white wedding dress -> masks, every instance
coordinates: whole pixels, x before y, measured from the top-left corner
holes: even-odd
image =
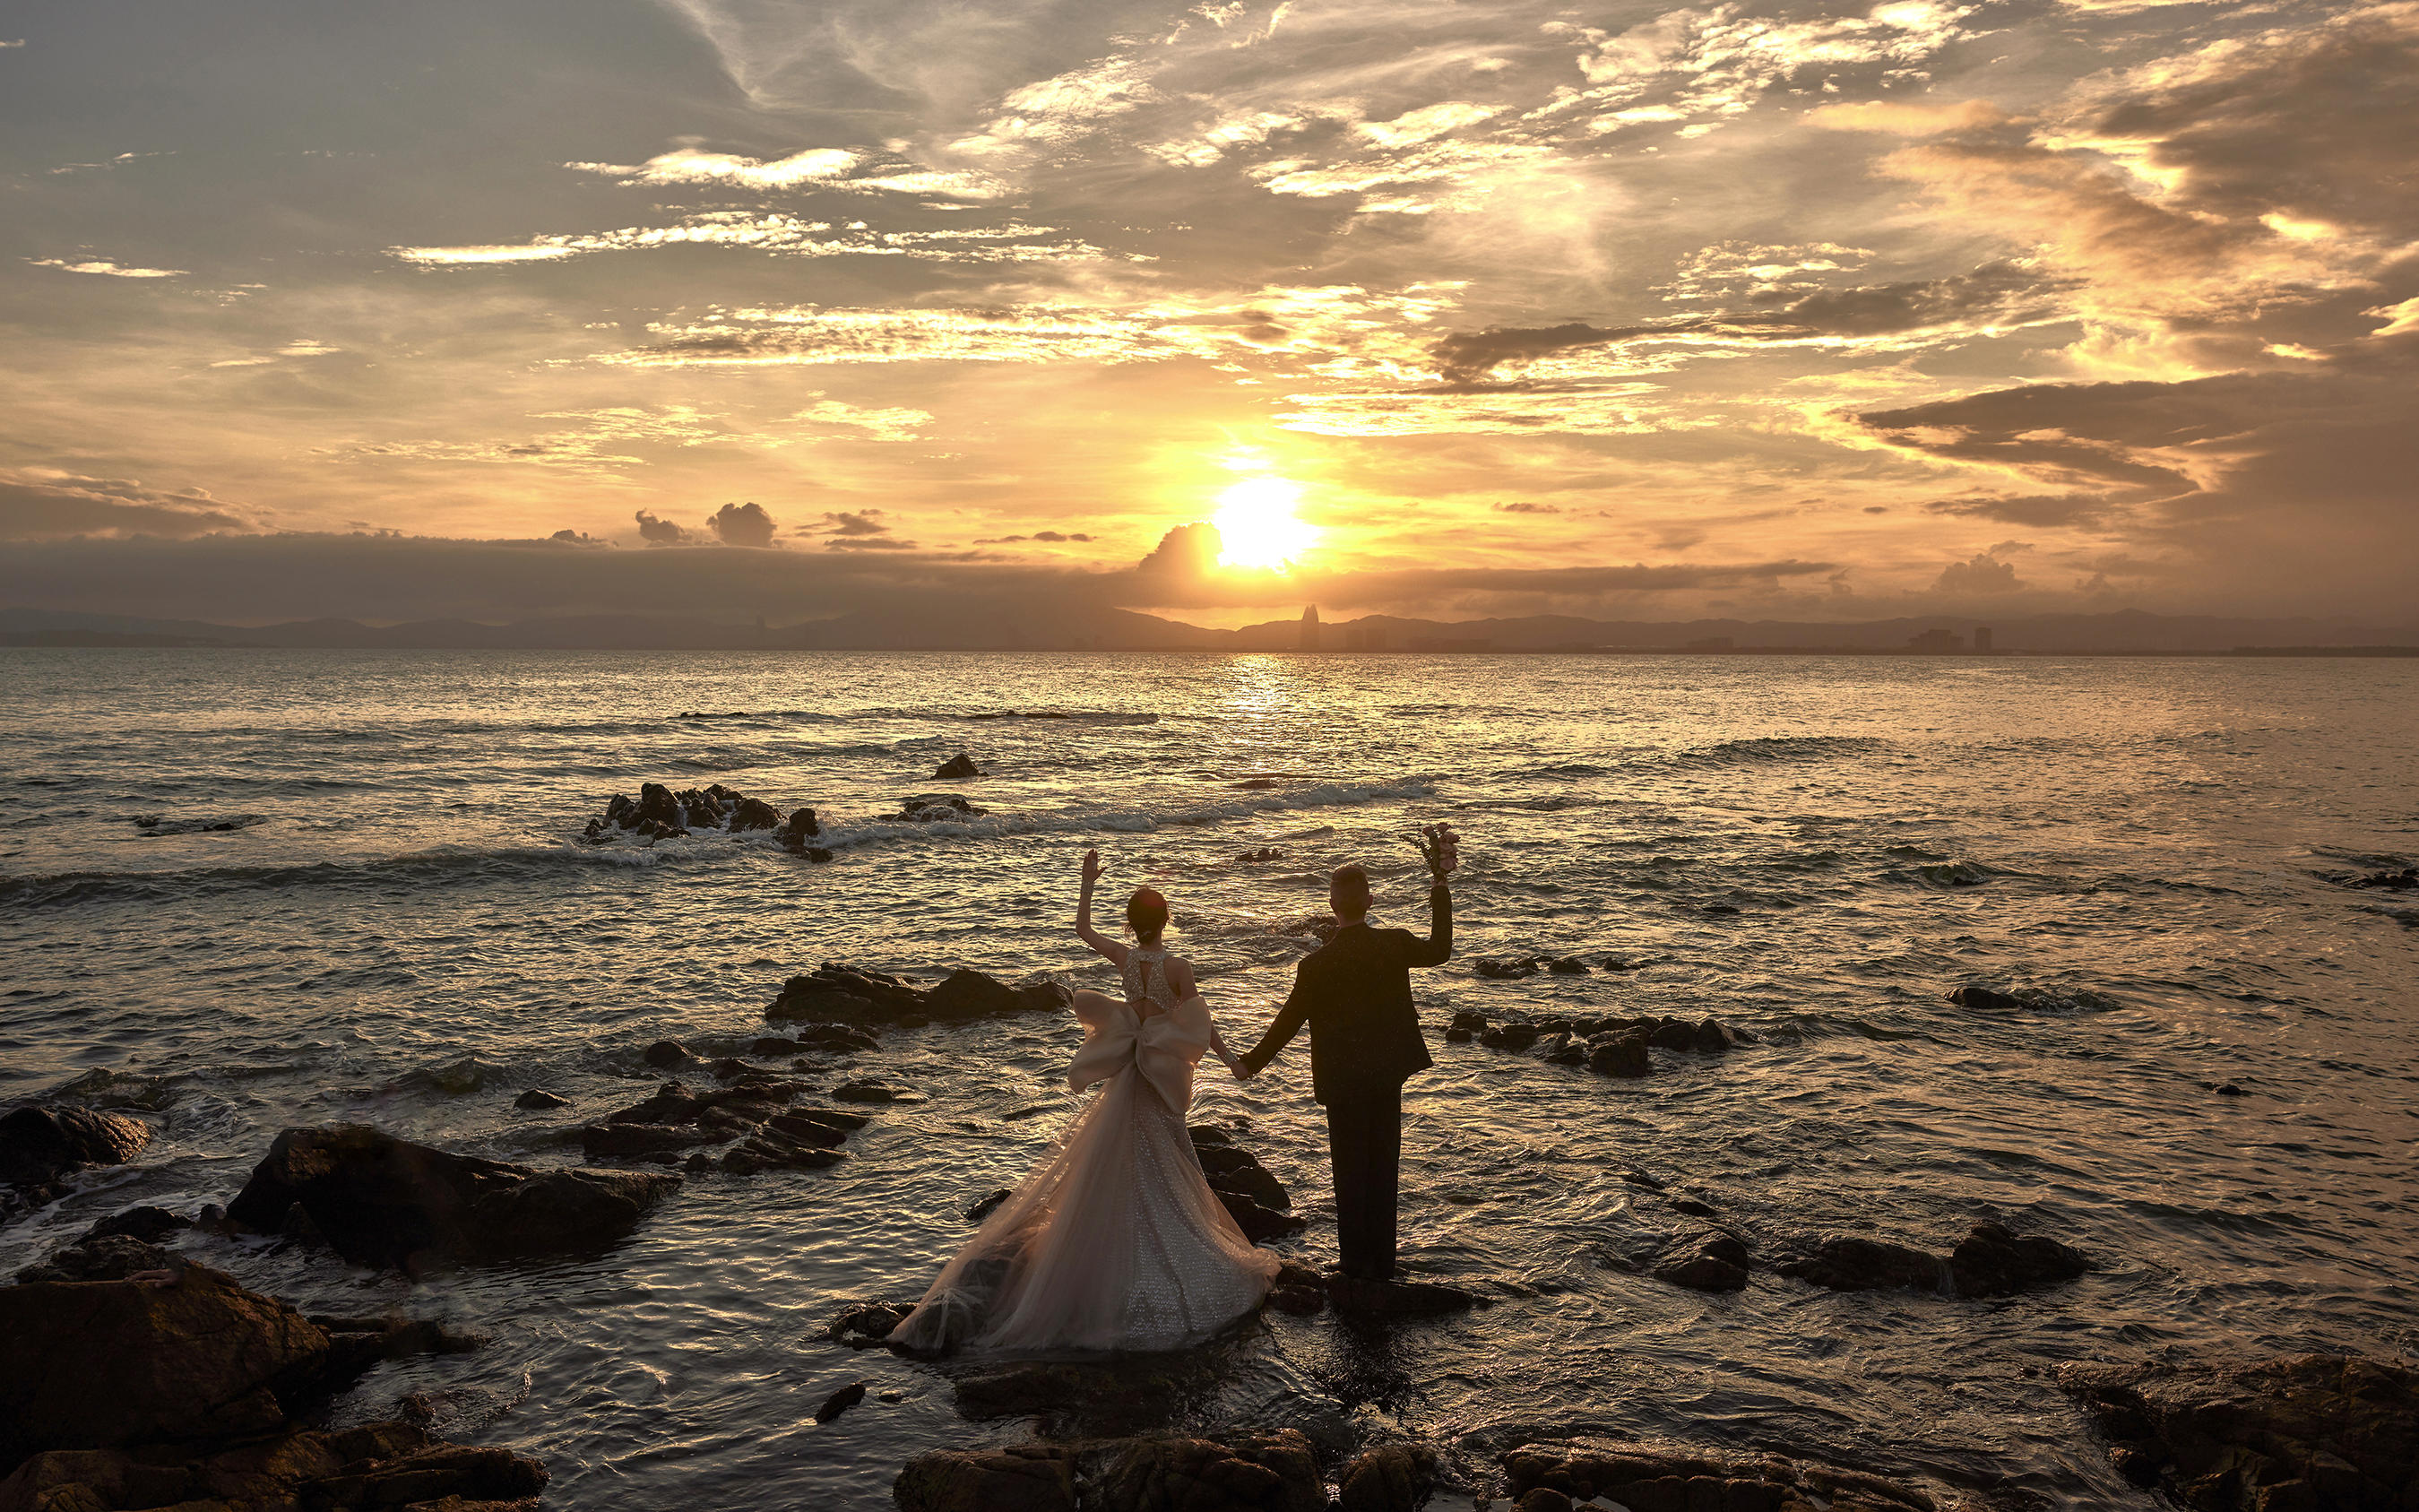
[[[1185,1126],[1195,1066],[1213,1038],[1208,1007],[1198,995],[1174,1002],[1165,978],[1165,949],[1134,948],[1122,966],[1126,1001],[1079,993],[1073,1006],[1087,1033],[1069,1072],[1073,1090],[1102,1088],[1048,1155],[981,1225],[888,1339],[913,1350],[1159,1350],[1196,1343],[1261,1304],[1278,1271],[1277,1256],[1251,1244],[1205,1181]]]

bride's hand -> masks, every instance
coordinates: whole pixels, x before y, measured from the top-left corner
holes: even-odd
[[[1087,887],[1095,884],[1106,870],[1101,861],[1097,849],[1086,851],[1081,862],[1081,881]]]

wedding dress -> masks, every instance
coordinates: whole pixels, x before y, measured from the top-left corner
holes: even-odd
[[[1185,1126],[1195,1065],[1213,1039],[1208,1007],[1198,995],[1175,1002],[1166,981],[1164,949],[1134,948],[1122,966],[1126,1001],[1080,993],[1074,1006],[1087,1035],[1071,1068],[1070,1084],[1077,1093],[1101,1083],[1102,1089],[1048,1155],[987,1218],[888,1339],[913,1350],[933,1352],[966,1347],[994,1350],[1163,1350],[1199,1341],[1259,1304],[1275,1278],[1279,1258],[1248,1241],[1205,1181]]]

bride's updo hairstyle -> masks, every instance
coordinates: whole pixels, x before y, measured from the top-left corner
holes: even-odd
[[[1134,890],[1126,907],[1127,923],[1140,943],[1148,947],[1161,936],[1170,918],[1169,906],[1163,895],[1154,888],[1145,886]]]

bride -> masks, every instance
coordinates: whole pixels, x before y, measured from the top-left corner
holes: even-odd
[[[1049,1154],[989,1216],[887,1339],[910,1350],[1169,1350],[1198,1341],[1259,1305],[1278,1272],[1278,1257],[1250,1243],[1205,1181],[1185,1126],[1195,1064],[1210,1050],[1232,1070],[1237,1063],[1216,1032],[1189,964],[1159,943],[1170,914],[1164,899],[1151,887],[1136,888],[1125,911],[1137,943],[1130,947],[1096,932],[1090,919],[1094,889],[1103,869],[1095,850],[1083,856],[1076,932],[1087,946],[1121,968],[1124,999],[1079,991],[1071,1007],[1087,1032],[1069,1073],[1073,1091],[1104,1085]]]

